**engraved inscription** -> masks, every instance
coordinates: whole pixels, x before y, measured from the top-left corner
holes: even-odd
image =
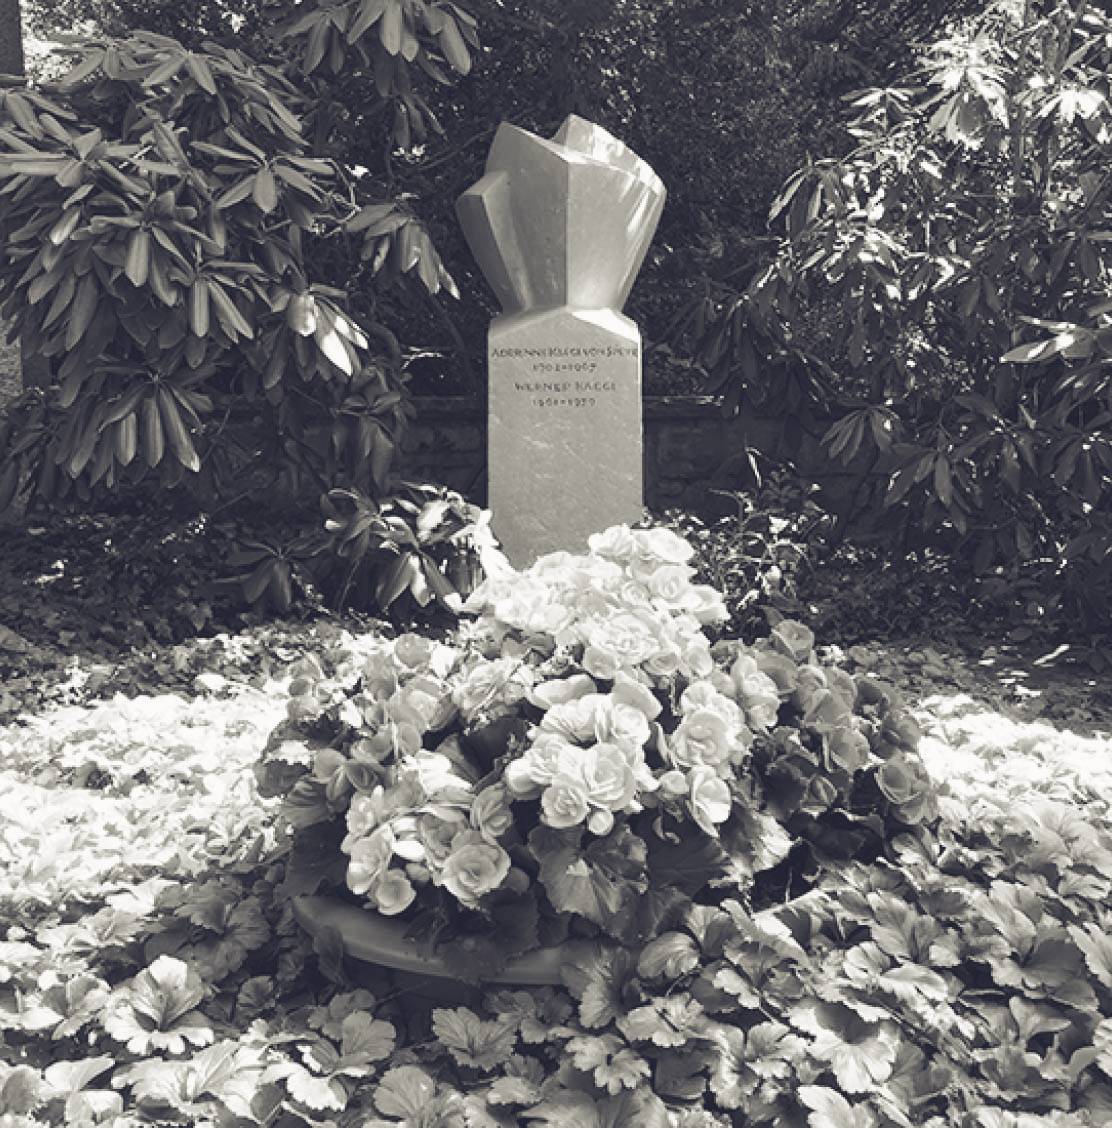
[[[598,404],[600,395],[617,391],[617,381],[601,378],[600,373],[605,361],[620,358],[637,358],[639,350],[635,345],[540,345],[536,346],[500,346],[492,349],[492,358],[522,360],[530,363],[522,366],[533,379],[514,379],[513,384],[515,391],[528,395],[532,406],[538,408],[564,407],[575,408],[593,408]],[[551,379],[562,375],[565,379]]]

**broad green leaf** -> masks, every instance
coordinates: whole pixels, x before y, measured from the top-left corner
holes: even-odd
[[[646,867],[647,851],[645,842],[622,824],[603,838],[593,839],[581,847],[581,829],[559,830],[540,825],[529,834],[529,845],[540,861],[540,879],[557,910],[582,915],[597,924],[610,935],[620,938],[627,936],[636,918],[639,897],[649,888]]]
[[[359,0],[357,12],[347,33],[348,41],[353,44],[358,41],[367,30],[381,18],[387,7],[387,0]]]
[[[516,1024],[503,1019],[483,1020],[466,1007],[437,1008],[432,1011],[432,1027],[434,1035],[459,1065],[489,1072],[505,1061],[513,1051],[516,1043]]]
[[[150,271],[151,261],[150,232],[142,228],[135,228],[129,237],[124,271],[125,275],[135,287],[142,287],[147,281]]]
[[[1081,951],[1090,971],[1104,987],[1112,989],[1112,939],[1094,923],[1087,923],[1083,926],[1069,925],[1068,930],[1070,936]]]
[[[435,1099],[436,1083],[424,1069],[409,1064],[388,1070],[377,1085],[374,1096],[375,1106],[382,1114],[417,1123],[422,1120]]]
[[[191,1011],[204,999],[204,987],[196,973],[184,961],[164,955],[156,959],[132,981],[129,1000],[133,1009],[149,1018],[161,1028],[167,1028],[177,1019]]]
[[[269,167],[264,167],[258,171],[254,177],[252,191],[253,200],[263,213],[268,215],[277,208],[277,192],[275,176]]]
[[[859,1104],[851,1104],[837,1091],[824,1086],[812,1085],[800,1086],[798,1093],[800,1101],[811,1111],[808,1115],[808,1125],[812,1128],[872,1128],[876,1119],[868,1108]]]
[[[405,21],[402,0],[386,0],[386,5],[379,26],[380,39],[383,46],[388,55],[395,56],[400,53],[405,33]]]
[[[471,68],[471,57],[458,26],[453,18],[445,13],[444,23],[437,35],[437,42],[445,58],[458,74],[467,75]]]
[[[67,350],[74,350],[92,322],[96,311],[99,293],[93,273],[91,272],[84,276],[78,286],[66,328],[65,342]]]

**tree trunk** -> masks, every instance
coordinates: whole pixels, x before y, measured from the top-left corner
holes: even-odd
[[[0,0],[0,74],[19,75],[24,74],[24,63],[20,9],[20,0]]]
[[[0,0],[0,75],[22,76],[26,73],[23,49],[20,0]],[[21,341],[21,363],[24,387],[47,385],[51,378],[51,367],[47,359],[28,348],[26,342]]]

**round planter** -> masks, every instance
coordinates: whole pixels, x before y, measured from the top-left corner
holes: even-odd
[[[439,957],[423,956],[405,936],[407,922],[384,917],[333,898],[317,896],[302,896],[294,899],[293,910],[301,925],[312,934],[333,927],[341,934],[345,952],[353,958],[416,975],[443,978],[456,978]],[[523,985],[561,984],[559,971],[562,961],[562,949],[558,947],[536,949],[512,961],[489,981],[495,983]]]
[[[300,924],[312,935],[332,927],[340,933],[346,954],[356,959],[426,979],[457,979],[439,957],[422,955],[405,935],[406,922],[384,917],[334,898],[318,896],[300,896],[293,900],[293,910]],[[535,950],[513,960],[486,982],[497,984],[541,986],[562,984],[560,969],[565,960],[565,946],[558,945]],[[809,931],[807,905],[820,895],[813,890],[796,899],[754,914],[757,920],[779,919],[803,944]]]

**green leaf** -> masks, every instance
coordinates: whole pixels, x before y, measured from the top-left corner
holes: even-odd
[[[471,68],[471,57],[457,24],[453,18],[445,13],[444,22],[437,36],[437,42],[445,58],[458,74],[467,75]]]
[[[869,1109],[863,1105],[851,1104],[837,1091],[824,1086],[804,1085],[798,1091],[799,1100],[811,1111],[808,1115],[808,1128],[871,1128],[875,1123],[875,1118]]]
[[[347,33],[348,42],[353,44],[375,23],[382,17],[387,5],[387,0],[360,0],[357,13]]]
[[[725,874],[728,857],[720,842],[710,838],[692,834],[675,842],[653,836],[647,840],[647,861],[654,888],[675,888],[691,897]]]
[[[1058,350],[1056,339],[1051,339],[1038,342],[1029,343],[1010,350],[1001,358],[1003,362],[1024,364],[1037,363],[1047,359],[1055,354]]]
[[[320,823],[297,830],[287,863],[285,877],[279,888],[281,895],[289,898],[317,893],[323,886],[342,886],[346,869],[346,857],[339,848],[346,828],[341,820]]]
[[[67,1096],[81,1091],[94,1079],[115,1066],[116,1062],[111,1056],[102,1056],[72,1061],[59,1061],[47,1067],[44,1072],[44,1080],[58,1096]]]
[[[529,834],[529,846],[540,861],[540,880],[557,911],[576,913],[598,925],[612,937],[632,939],[640,897],[648,888],[646,843],[623,824],[603,838],[591,840],[585,849],[581,848],[582,829],[558,830],[541,824]]]
[[[399,596],[410,587],[419,570],[419,562],[415,553],[405,552],[394,556],[390,563],[383,571],[375,584],[375,597],[378,604],[383,610],[388,609]]]
[[[247,177],[220,195],[216,200],[214,206],[218,210],[226,209],[245,199],[254,192],[255,177]]]
[[[374,1103],[379,1112],[403,1120],[417,1123],[426,1121],[426,1112],[431,1110],[436,1094],[436,1081],[423,1069],[409,1064],[388,1070],[383,1076],[375,1090]]]
[[[404,12],[401,0],[388,0],[383,13],[379,29],[381,42],[388,55],[395,56],[401,51],[405,29]]]
[[[136,977],[131,984],[129,1002],[133,1009],[153,1021],[159,1029],[168,1029],[174,1021],[195,1009],[204,998],[204,986],[198,975],[183,961],[163,954]]]
[[[254,336],[253,330],[222,286],[218,283],[210,280],[208,286],[210,297],[216,308],[217,315],[222,327],[228,335],[234,341],[237,335],[250,339]]]
[[[253,200],[263,213],[268,215],[276,209],[278,201],[275,176],[269,167],[264,167],[258,171],[253,179],[252,192]]]
[[[74,350],[92,322],[96,311],[99,294],[94,275],[91,271],[84,276],[79,284],[71,309],[66,329],[65,344],[67,350]]]
[[[1089,923],[1082,926],[1068,925],[1069,935],[1080,950],[1090,971],[1104,987],[1112,989],[1112,939],[1095,924]]]
[[[135,287],[142,287],[147,281],[149,275],[151,263],[150,232],[142,228],[135,228],[129,237],[124,270],[125,275]]]
[[[599,1101],[596,1107],[597,1121],[599,1128],[666,1128],[672,1123],[665,1105],[655,1094],[646,1088],[639,1088],[632,1091],[627,1090]]]
[[[605,1026],[630,1009],[625,1002],[626,991],[636,977],[636,955],[630,950],[606,942],[568,944],[565,949],[567,957],[560,966],[560,976],[566,987],[579,1004],[579,1017],[584,1026],[593,1029]]]
[[[216,96],[217,90],[213,74],[207,62],[200,56],[191,52],[186,55],[186,64],[191,76],[206,93]]]
[[[437,1008],[432,1011],[432,1032],[460,1066],[490,1072],[508,1059],[516,1044],[516,1023],[511,1019],[482,1020],[467,1007]]]

